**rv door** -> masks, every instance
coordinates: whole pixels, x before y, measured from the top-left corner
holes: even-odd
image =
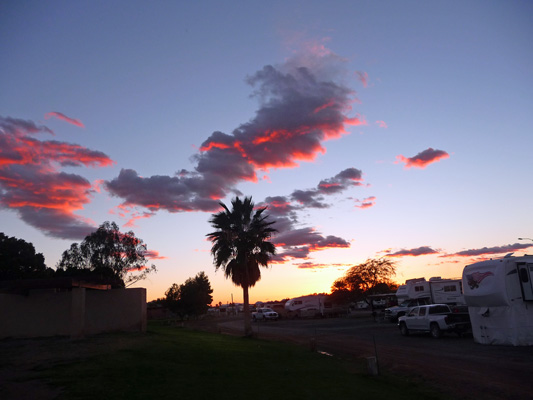
[[[518,273],[522,290],[523,298],[524,301],[533,301],[533,284],[532,280],[533,272],[532,274],[533,268],[533,264],[522,263],[518,263],[517,268],[518,266]]]

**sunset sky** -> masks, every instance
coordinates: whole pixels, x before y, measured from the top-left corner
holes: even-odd
[[[212,231],[208,218],[234,196],[252,196],[256,205],[267,205],[279,231],[273,239],[279,254],[250,293],[252,302],[281,299],[318,292],[329,292],[333,282],[350,267],[371,258],[391,256],[398,265],[396,281],[419,277],[460,277],[464,266],[474,261],[533,252],[533,236],[533,2],[527,1],[231,1],[7,1],[0,3],[0,232],[31,242],[45,257],[47,266],[55,267],[63,251],[106,221],[116,221],[123,231],[131,230],[147,244],[159,272],[136,286],[147,287],[149,300],[159,298],[171,286],[205,271],[211,282],[215,302],[242,301],[242,291],[214,269],[206,234]]]

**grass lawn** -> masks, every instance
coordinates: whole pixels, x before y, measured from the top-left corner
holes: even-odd
[[[366,376],[365,361],[348,361],[312,352],[305,348],[288,344],[214,334],[166,326],[150,325],[147,334],[130,346],[90,357],[40,369],[39,374],[53,385],[63,388],[60,399],[227,399],[396,399],[443,399],[432,391],[399,378]]]

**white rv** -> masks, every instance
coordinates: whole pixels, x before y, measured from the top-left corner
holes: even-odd
[[[291,316],[296,316],[305,315],[309,314],[310,310],[316,311],[316,314],[322,315],[324,307],[325,295],[309,295],[295,298],[288,300],[285,304],[285,310],[293,314]]]
[[[288,300],[285,304],[285,310],[289,318],[293,318],[306,317],[310,318],[315,317],[333,317],[349,313],[348,312],[348,306],[332,302],[328,295],[324,294],[319,294],[315,295],[308,295],[295,298]]]
[[[405,284],[398,287],[396,294],[398,305],[386,308],[384,312],[384,318],[394,322],[401,316],[405,315],[412,307],[421,305],[430,304],[464,305],[465,301],[462,289],[462,283],[461,279],[443,279],[440,277],[432,277],[427,282],[425,278],[418,278],[406,280]]]
[[[527,255],[520,257],[514,257],[510,254],[501,259],[484,261],[466,266],[463,271],[463,284],[465,299],[468,306],[472,324],[472,329],[475,341],[484,344],[495,344],[520,346],[533,345],[533,255]]]
[[[450,304],[454,305],[459,304],[465,304],[463,295],[461,279],[443,279],[440,277],[432,277],[427,282],[425,278],[418,278],[407,280],[404,285],[400,285],[396,293],[398,303],[408,300],[428,298],[429,302],[437,304]]]

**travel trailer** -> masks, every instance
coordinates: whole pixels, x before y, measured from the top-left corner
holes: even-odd
[[[482,344],[493,344],[523,346],[533,345],[533,255],[527,255],[513,258],[512,253],[501,259],[484,261],[466,266],[463,271],[463,284],[465,300],[468,306],[472,324],[472,329],[475,341]]]
[[[288,300],[285,304],[285,310],[289,312],[293,312],[295,316],[296,316],[307,310],[316,309],[318,314],[322,314],[323,309],[326,296],[324,295],[309,295],[295,298]]]
[[[425,278],[418,278],[407,280],[404,285],[400,285],[397,290],[396,294],[398,305],[386,308],[384,314],[384,318],[393,322],[408,312],[412,307],[429,304],[465,305],[465,300],[463,294],[461,279],[443,279],[440,277],[432,277],[427,282]]]
[[[427,298],[430,303],[441,304],[449,304],[454,305],[461,304],[465,304],[462,288],[462,283],[461,279],[443,279],[440,277],[432,277],[427,282],[425,278],[418,278],[407,280],[404,285],[400,285],[396,293],[398,303],[408,300]]]
[[[307,317],[329,317],[336,316],[347,313],[348,309],[346,306],[335,304],[329,300],[327,295],[323,294],[319,294],[317,295],[308,295],[295,298],[288,300],[285,304],[286,315],[290,318]]]

